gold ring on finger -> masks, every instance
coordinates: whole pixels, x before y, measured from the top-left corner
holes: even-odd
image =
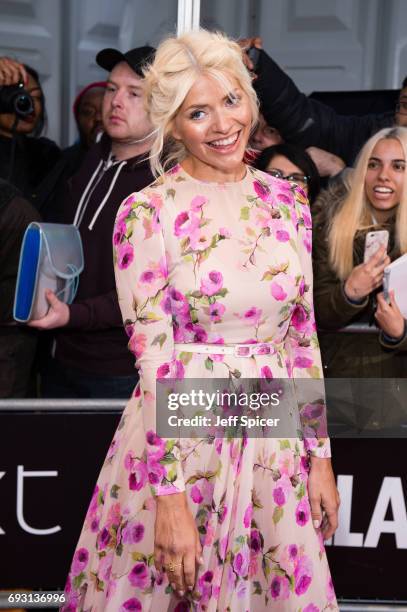
[[[182,563],[177,563],[169,562],[166,567],[166,569],[167,571],[172,573],[175,572],[178,567],[182,567]]]

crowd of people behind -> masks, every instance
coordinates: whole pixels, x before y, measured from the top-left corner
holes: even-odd
[[[0,398],[36,396],[63,398],[81,397],[128,398],[138,379],[130,353],[117,298],[110,245],[117,208],[129,193],[145,188],[153,179],[148,157],[155,136],[143,98],[143,67],[154,58],[154,48],[142,47],[122,53],[111,48],[100,51],[95,60],[107,73],[106,81],[91,83],[79,92],[72,107],[79,133],[78,141],[64,151],[42,135],[47,121],[45,99],[37,71],[13,59],[0,57],[0,89],[22,83],[33,101],[32,113],[19,117],[9,112],[0,112]],[[325,374],[332,377],[353,376],[405,376],[406,322],[397,305],[397,295],[386,301],[381,290],[385,266],[407,251],[406,221],[407,89],[407,78],[403,82],[395,112],[354,117],[340,115],[327,106],[306,96],[262,48],[260,39],[244,39],[240,44],[260,102],[260,115],[246,154],[247,162],[274,177],[301,185],[310,201],[314,225],[314,301]],[[68,306],[48,291],[49,312],[44,318],[24,325],[15,323],[12,313],[20,247],[27,224],[40,219],[47,222],[76,223],[83,242],[85,265],[74,302]],[[366,233],[377,230],[389,231],[389,248],[382,247],[369,261],[363,261]],[[338,331],[355,322],[362,322],[379,333],[361,334]],[[259,50],[256,66],[245,52],[254,46]],[[298,319],[304,315],[298,305]]]
[[[0,112],[0,397],[129,398],[98,479],[67,580],[65,612],[82,609],[263,610],[276,605],[278,610],[338,610],[323,540],[332,537],[338,525],[339,496],[333,475],[323,393],[303,401],[297,393],[297,379],[332,377],[405,377],[406,323],[394,293],[383,295],[384,270],[389,263],[407,252],[407,79],[403,82],[395,112],[354,117],[339,115],[329,107],[304,95],[261,47],[260,39],[246,39],[237,44],[223,35],[202,31],[163,41],[157,51],[147,45],[127,52],[104,48],[95,57],[107,80],[90,84],[79,93],[72,107],[79,130],[79,142],[63,151],[40,134],[46,122],[45,100],[37,72],[13,59],[0,58],[0,102],[3,89],[22,82],[34,105],[29,113]],[[233,389],[246,380],[269,384],[275,377],[292,381],[289,416],[294,429],[260,437],[225,433],[201,438],[159,434],[156,379],[220,379],[226,374]],[[67,305],[52,290],[47,291],[48,313],[21,326],[13,320],[13,303],[21,241],[28,223],[40,220],[74,224],[81,234],[85,265],[74,301]],[[367,236],[374,232],[389,238],[367,254]],[[257,62],[246,51],[257,47]]]

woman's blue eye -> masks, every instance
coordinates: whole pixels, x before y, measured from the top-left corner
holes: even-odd
[[[200,110],[195,110],[197,111],[193,111],[190,116],[191,119],[201,119],[204,114],[204,111]]]

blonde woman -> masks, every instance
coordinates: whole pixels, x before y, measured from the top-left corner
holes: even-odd
[[[242,161],[247,142],[257,117],[257,101],[238,46],[223,35],[202,31],[162,42],[145,77],[145,101],[157,136],[150,157],[157,181],[141,192],[130,195],[119,208],[113,237],[119,302],[141,380],[126,408],[98,480],[71,568],[65,610],[178,610],[304,610],[338,610],[322,540],[331,536],[337,525],[338,497],[330,461],[329,439],[317,430],[301,439],[272,437],[256,438],[164,438],[157,435],[159,421],[166,418],[167,406],[160,404],[156,388],[156,379],[228,379],[233,384],[248,379],[301,378],[322,376],[313,315],[309,204],[296,186],[247,167]],[[162,151],[167,151],[167,173],[162,166]]]
[[[404,319],[397,305],[397,296],[391,295],[389,304],[385,300],[381,289],[385,267],[393,260],[407,252],[407,174],[405,169],[407,153],[407,128],[384,128],[371,138],[362,149],[350,181],[349,190],[340,185],[320,195],[315,204],[314,229],[314,295],[317,324],[321,331],[319,335],[326,375],[333,377],[373,378],[404,377],[407,372],[407,363],[403,352],[407,347]],[[386,229],[389,233],[389,244],[387,249],[383,246],[364,264],[364,253],[367,232]],[[334,331],[356,322],[375,324],[375,320],[381,330],[380,334],[339,332]]]

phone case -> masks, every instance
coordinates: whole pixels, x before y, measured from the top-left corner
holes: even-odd
[[[385,246],[387,250],[389,236],[389,232],[386,230],[379,230],[377,231],[368,232],[366,236],[364,255],[364,263],[367,263],[374,255],[381,246]]]

